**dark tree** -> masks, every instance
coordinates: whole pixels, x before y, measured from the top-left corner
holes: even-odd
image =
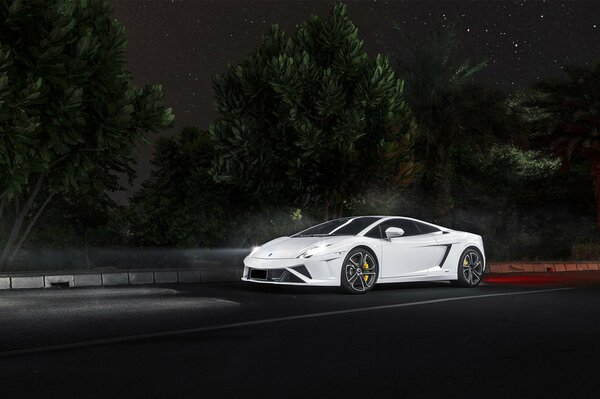
[[[238,65],[230,66],[225,73],[214,79],[215,102],[219,117],[209,130],[215,144],[216,158],[211,173],[216,181],[237,187],[253,195],[255,201],[287,203],[302,207],[309,205],[324,209],[327,217],[340,215],[345,198],[365,193],[376,180],[380,185],[407,184],[413,177],[412,149],[416,126],[403,94],[403,81],[396,77],[388,59],[381,54],[370,60],[354,24],[349,20],[345,5],[337,5],[327,17],[314,16],[300,25],[290,37],[275,24],[264,36],[261,44]]]
[[[600,62],[590,66],[569,66],[564,68],[566,77],[539,83],[535,87],[540,95],[534,95],[529,103],[539,110],[534,116],[539,128],[534,141],[555,155],[561,158],[564,166],[568,168],[572,160],[579,158],[588,159],[591,163],[591,172],[596,202],[596,215],[598,227],[600,227]]]
[[[474,151],[473,156],[486,149],[494,137],[507,135],[510,117],[506,111],[504,94],[476,82],[473,77],[487,65],[484,61],[475,63],[459,59],[457,55],[457,37],[454,28],[435,30],[430,36],[423,40],[406,39],[411,54],[400,62],[400,68],[407,81],[407,96],[419,125],[419,154],[424,160],[426,175],[435,195],[435,218],[439,223],[452,226],[453,204],[452,182],[454,175],[454,168],[452,156],[456,151]]]
[[[126,39],[123,27],[112,18],[112,10],[108,2],[99,0],[83,1],[38,0],[22,1],[0,0],[0,225],[1,246],[0,267],[5,267],[18,252],[41,214],[56,195],[81,192],[115,190],[119,188],[118,180],[123,173],[133,177],[134,148],[145,132],[159,130],[171,124],[173,119],[170,109],[164,109],[161,86],[134,87],[125,66],[124,53]]]
[[[215,183],[208,172],[214,157],[214,146],[207,133],[193,127],[186,127],[176,138],[161,138],[156,144],[152,175],[132,198],[129,213],[131,228],[131,238],[135,243],[159,246],[174,245],[184,247],[211,246],[223,243],[226,231],[224,227],[228,218],[235,219],[229,205],[229,190]],[[233,219],[228,225],[235,225]]]

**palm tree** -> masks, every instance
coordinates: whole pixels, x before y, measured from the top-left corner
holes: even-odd
[[[540,109],[538,121],[538,131],[535,138],[537,143],[553,154],[560,157],[564,167],[568,168],[572,161],[577,158],[588,159],[591,163],[591,172],[596,202],[596,215],[598,228],[600,225],[600,61],[593,65],[587,66],[570,66],[564,67],[565,77],[538,83],[535,87],[539,94],[533,99],[532,104]]]
[[[407,91],[408,99],[419,126],[421,155],[425,162],[426,175],[435,195],[435,218],[440,223],[451,226],[453,213],[452,182],[454,174],[452,155],[454,151],[483,151],[489,147],[490,139],[508,131],[507,126],[508,116],[505,105],[505,95],[499,91],[479,84],[474,80],[474,76],[486,66],[486,61],[473,63],[468,60],[462,61],[456,56],[457,44],[456,28],[451,27],[434,31],[429,37],[422,41],[416,41],[408,38],[405,42],[410,44],[409,55],[406,61],[400,63],[400,68],[407,83]]]

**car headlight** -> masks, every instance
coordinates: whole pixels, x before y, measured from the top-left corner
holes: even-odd
[[[248,256],[251,257],[260,249],[260,246],[255,246],[251,248],[253,249],[252,250]]]
[[[313,256],[316,256],[324,254],[327,250],[327,248],[332,245],[331,244],[328,244],[324,245],[319,245],[311,248],[299,255],[298,258],[309,258]]]

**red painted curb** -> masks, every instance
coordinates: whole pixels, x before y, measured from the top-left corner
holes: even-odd
[[[572,272],[595,271],[600,270],[600,263],[594,262],[571,262],[567,263],[561,262],[495,262],[488,264],[488,272],[496,274],[513,273],[532,273],[565,272]]]

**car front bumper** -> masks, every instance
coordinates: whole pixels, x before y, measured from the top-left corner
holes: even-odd
[[[341,266],[343,259],[343,253],[332,254],[332,255],[309,258],[275,259],[268,259],[247,257],[244,261],[244,268],[242,280],[255,283],[292,285],[335,286],[340,286],[340,280]]]

